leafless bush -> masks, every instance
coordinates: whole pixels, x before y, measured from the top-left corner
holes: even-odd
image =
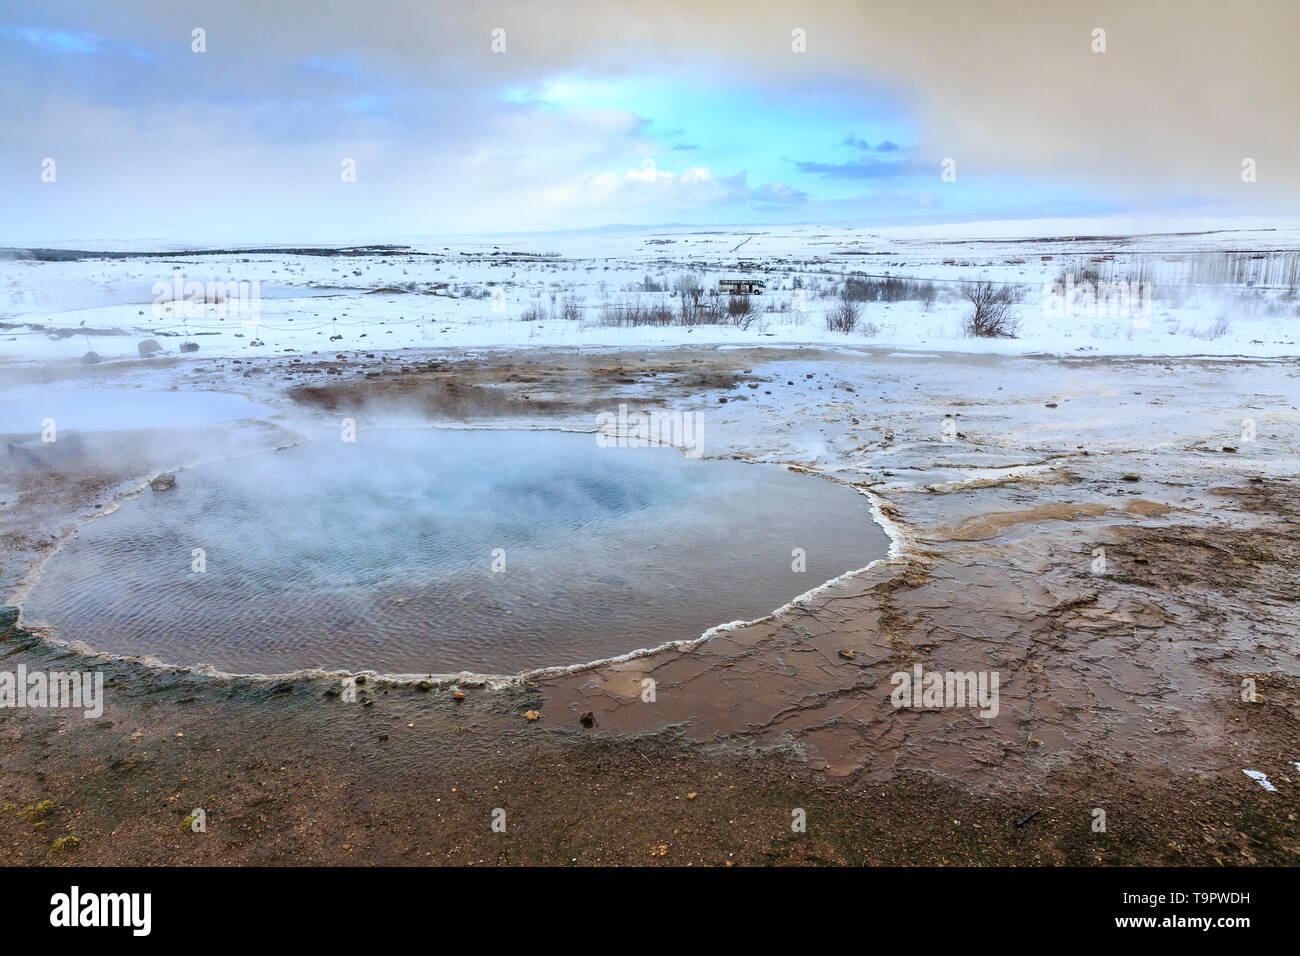
[[[702,293],[704,287],[702,278],[696,272],[685,272],[678,275],[674,281],[673,288],[679,295],[692,298]]]
[[[932,282],[926,282],[922,287],[920,294],[920,299],[924,305],[925,312],[928,312],[938,296],[938,287]]]
[[[1221,338],[1229,332],[1230,328],[1230,323],[1226,315],[1221,314],[1216,318],[1214,323],[1202,332],[1193,332],[1192,334],[1195,338],[1212,341]]]
[[[1014,285],[997,285],[985,279],[966,285],[962,294],[974,307],[974,312],[963,321],[963,333],[969,337],[1015,337],[1018,321],[1014,307],[1024,299],[1024,289]]]
[[[560,305],[559,314],[562,319],[575,321],[583,319],[583,305],[582,300],[566,295],[562,300]]]
[[[849,333],[854,331],[861,317],[861,306],[855,301],[843,295],[838,305],[834,306],[826,312],[826,321],[828,330]]]
[[[698,274],[691,272],[686,272],[678,275],[673,284],[673,289],[679,298],[682,324],[687,325],[696,324],[697,314],[701,310],[700,298],[703,293],[703,282]]]
[[[693,310],[690,324],[701,325],[719,325],[726,324],[728,320],[728,310],[729,304],[719,300],[718,296],[711,296],[705,301],[701,301]]]
[[[1072,284],[1077,287],[1087,283],[1095,286],[1101,282],[1101,276],[1097,268],[1089,265],[1076,267],[1064,266],[1057,277],[1056,283],[1061,286]]]
[[[932,302],[937,295],[937,289],[934,283],[927,280],[917,280],[894,277],[877,278],[863,277],[851,277],[846,280],[841,294],[842,298],[856,302],[874,301],[889,302],[899,302],[913,300]]]
[[[760,314],[749,296],[745,295],[730,296],[727,305],[727,317],[730,324],[741,329],[750,329],[760,318]]]
[[[644,325],[661,326],[673,325],[674,319],[673,313],[666,303],[652,304],[648,306],[638,302],[626,302],[621,305],[607,305],[602,308],[601,324],[607,326],[631,327]]]
[[[538,302],[533,302],[524,310],[519,319],[524,322],[543,321],[546,319],[546,313],[544,307]]]

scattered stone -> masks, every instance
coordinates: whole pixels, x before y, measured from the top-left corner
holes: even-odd
[[[175,475],[171,473],[163,473],[150,480],[150,487],[155,491],[164,491],[169,490],[175,486]]]
[[[540,717],[540,712],[535,710],[529,710],[524,715],[527,720],[531,722],[539,721]]]
[[[142,341],[138,345],[138,352],[141,357],[149,357],[152,355],[163,351],[162,346],[154,339],[147,339]]]
[[[840,649],[838,653],[842,658],[849,659],[853,659],[856,653],[851,649]]]
[[[595,726],[597,722],[594,713],[591,711],[585,711],[580,715],[579,719],[582,726],[588,728]]]

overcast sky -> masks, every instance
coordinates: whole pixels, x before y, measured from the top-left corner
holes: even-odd
[[[884,223],[910,219],[1021,218],[1127,212],[1300,213],[1300,1],[889,2],[498,2],[427,0],[94,0],[0,0],[0,243],[147,238],[197,242],[364,241],[458,234],[583,228],[607,224]],[[1255,182],[1243,182],[1242,163],[1254,159]]]

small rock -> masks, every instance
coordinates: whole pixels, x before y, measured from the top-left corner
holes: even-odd
[[[175,486],[175,478],[174,474],[168,473],[163,473],[150,480],[150,487],[155,491],[163,491],[171,489]]]

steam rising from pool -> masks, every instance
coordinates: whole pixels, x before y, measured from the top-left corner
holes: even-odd
[[[235,673],[281,673],[315,666],[400,673],[503,672],[594,660],[670,641],[692,639],[719,622],[760,617],[824,581],[886,554],[887,540],[871,518],[868,501],[851,489],[772,466],[689,460],[672,448],[597,448],[591,436],[546,432],[420,430],[364,431],[352,445],[330,431],[292,449],[182,471],[173,490],[146,493],[85,526],[50,559],[24,605],[24,620],[54,626],[57,637],[119,654],[156,655],[169,664],[208,664]],[[795,548],[806,551],[806,572],[792,571]]]

